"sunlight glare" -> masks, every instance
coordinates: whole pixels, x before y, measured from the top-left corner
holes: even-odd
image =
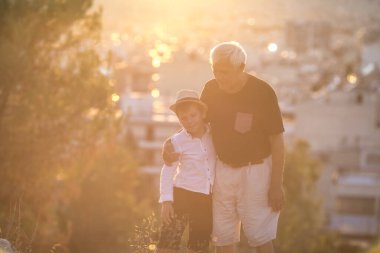
[[[118,46],[122,43],[121,42],[120,34],[115,32],[111,34],[111,39],[114,46]]]
[[[154,49],[150,49],[149,52],[149,56],[153,58],[159,57],[158,56],[158,52]]]
[[[111,40],[114,41],[119,41],[120,39],[120,34],[115,32],[111,33]]]
[[[154,244],[150,244],[149,246],[148,244],[148,248],[151,252],[152,251],[156,250],[156,245]]]
[[[111,98],[113,102],[118,102],[120,100],[120,96],[114,93],[114,95],[113,93]]]
[[[86,117],[85,115],[86,118],[91,120],[95,118],[94,117],[98,114],[99,110],[98,108],[93,107],[91,108],[87,111]]]
[[[158,73],[154,73],[152,76],[152,81],[157,82],[159,79],[160,81],[160,75]]]
[[[354,74],[351,74],[347,75],[347,81],[351,84],[355,84],[357,81],[357,76]]]
[[[118,119],[122,117],[123,113],[123,111],[121,110],[117,110],[119,111],[116,111],[114,115],[116,119]]]
[[[277,44],[272,42],[273,43],[269,43],[267,47],[267,49],[268,51],[273,53],[277,51],[278,49],[278,48]]]
[[[156,58],[153,58],[152,61],[152,66],[155,68],[159,68],[161,64],[161,63],[160,59]]]
[[[158,89],[156,88],[154,88],[151,92],[151,96],[154,98],[158,98],[160,95],[160,93]]]

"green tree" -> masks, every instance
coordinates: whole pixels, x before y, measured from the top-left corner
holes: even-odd
[[[280,252],[303,253],[313,253],[336,252],[336,236],[330,232],[323,231],[324,219],[324,215],[322,210],[321,199],[317,191],[317,184],[321,171],[321,165],[318,160],[311,157],[309,150],[309,145],[303,141],[299,141],[294,145],[293,149],[287,152],[284,177],[284,183],[286,195],[286,205],[280,216],[277,241],[276,239],[276,245]]]
[[[87,224],[89,229],[103,229],[109,232],[110,236],[98,249],[90,252],[104,252],[104,248],[115,248],[124,246],[121,236],[126,236],[127,231],[133,218],[139,213],[137,203],[132,194],[137,185],[136,166],[128,155],[128,151],[115,140],[121,121],[117,107],[111,99],[113,89],[107,77],[101,74],[99,68],[108,64],[99,57],[97,50],[100,40],[101,24],[100,20],[101,10],[92,9],[92,0],[0,0],[0,180],[0,236],[9,238],[25,251],[32,249],[36,252],[46,252],[55,243],[73,245],[73,252],[82,252],[72,235],[83,236],[84,232],[83,224]],[[83,247],[94,243],[89,236],[82,240]],[[108,206],[112,215],[104,220]],[[111,232],[112,227],[118,236]]]

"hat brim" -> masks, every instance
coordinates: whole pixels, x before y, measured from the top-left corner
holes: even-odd
[[[201,100],[197,99],[186,98],[178,101],[170,106],[169,105],[169,109],[176,113],[176,112],[178,105],[185,103],[195,103],[202,106],[203,109],[207,111],[208,110],[208,106],[203,102]]]

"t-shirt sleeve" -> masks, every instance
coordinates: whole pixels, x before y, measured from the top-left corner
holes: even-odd
[[[273,88],[269,86],[266,93],[265,100],[264,104],[265,104],[264,108],[265,114],[265,130],[268,135],[272,135],[279,134],[285,131],[284,130],[284,129],[282,117],[277,97]]]
[[[200,100],[205,103],[205,104],[209,106],[210,105],[210,101],[211,97],[210,96],[210,84],[208,83],[207,82],[204,86],[200,96]],[[208,111],[206,117],[206,122],[209,122],[210,120]]]

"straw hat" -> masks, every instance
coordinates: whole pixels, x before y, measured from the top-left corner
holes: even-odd
[[[176,112],[176,107],[180,104],[184,103],[185,102],[192,102],[196,103],[200,105],[206,110],[208,109],[207,105],[199,99],[199,96],[197,92],[193,90],[181,90],[177,92],[176,100],[175,103],[170,106],[169,109],[175,112]]]

